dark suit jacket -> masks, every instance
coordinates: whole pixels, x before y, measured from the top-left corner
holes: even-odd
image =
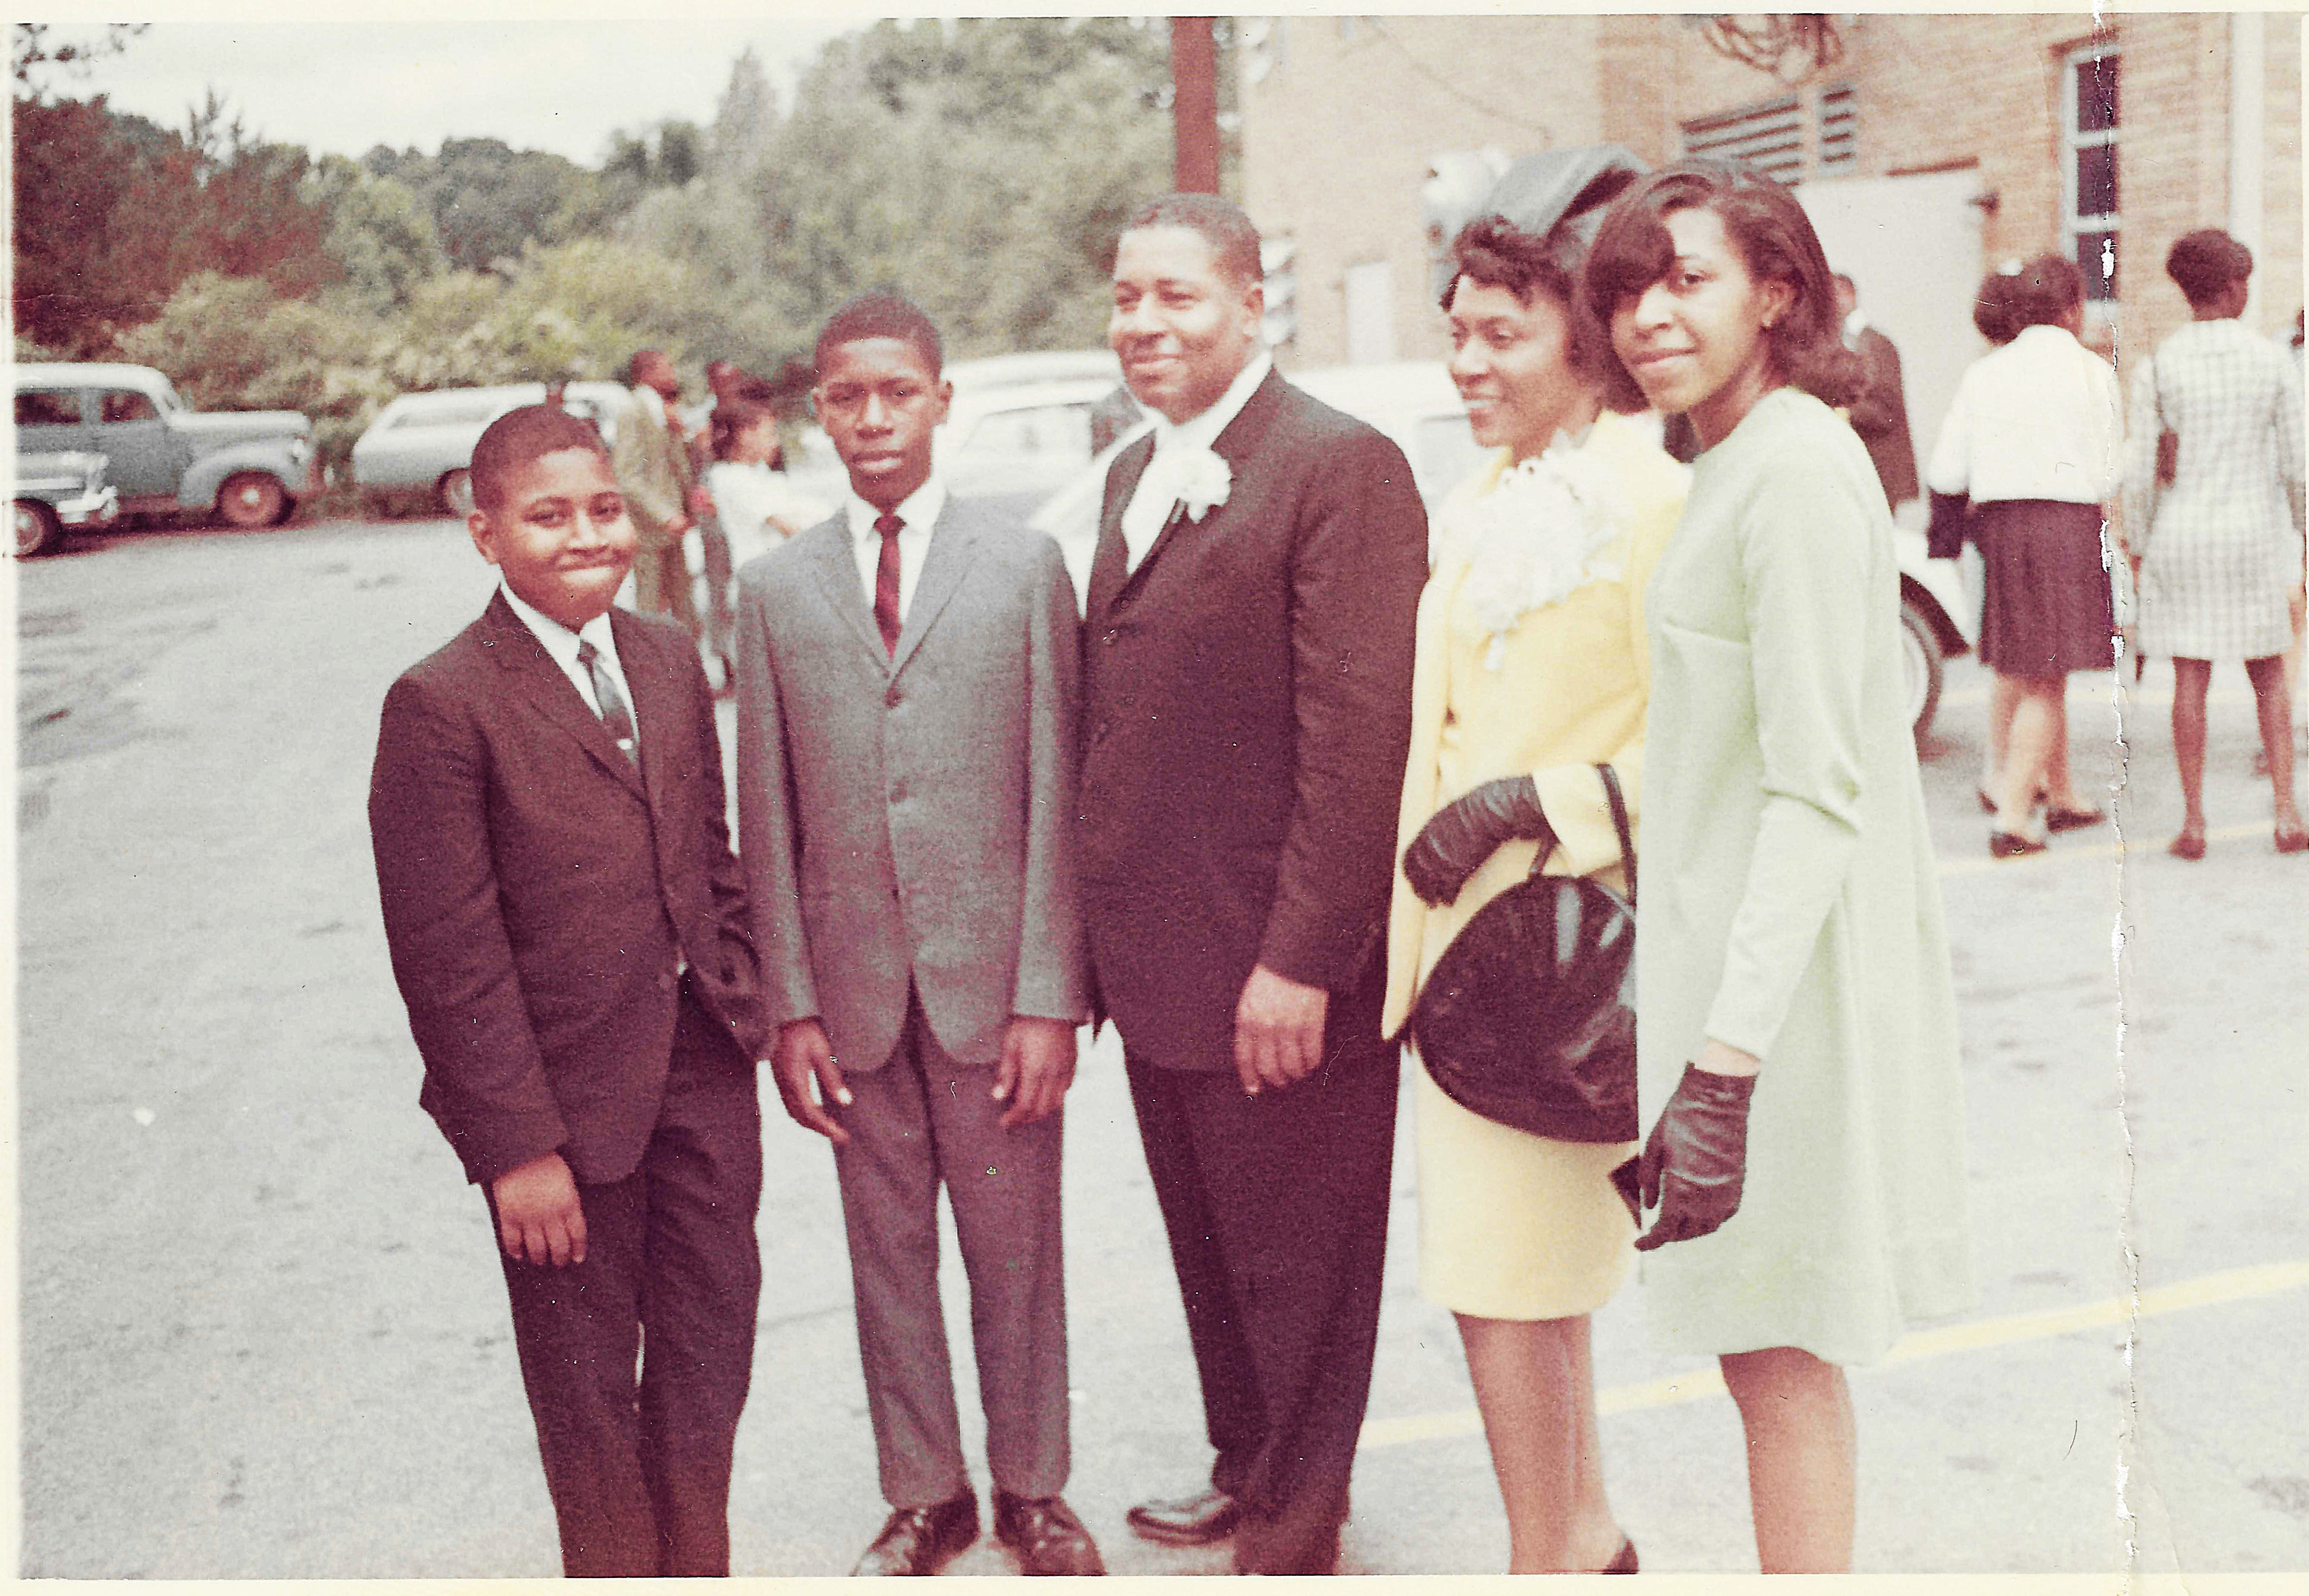
[[[558,1149],[581,1183],[618,1180],[636,1169],[660,1110],[679,999],[677,962],[686,958],[702,1002],[729,1031],[748,1072],[763,1041],[757,962],[737,864],[729,848],[720,750],[707,685],[688,636],[671,623],[613,610],[611,628],[639,725],[643,770],[636,773],[572,683],[499,595],[471,627],[396,680],[385,697],[370,799],[371,831],[392,962],[426,1071],[420,1097],[476,1183]]]
[[[1906,406],[1900,360],[1897,349],[1886,336],[1872,327],[1864,327],[1853,347],[1861,358],[1864,373],[1864,387],[1848,408],[1850,423],[1869,452],[1890,505],[1897,506],[1919,494],[1919,480]]]
[[[1426,518],[1406,461],[1391,441],[1270,375],[1214,445],[1233,473],[1229,498],[1198,522],[1176,516],[1128,578],[1119,521],[1154,451],[1151,437],[1122,453],[1111,470],[1086,603],[1078,864],[1099,996],[1137,1058],[1171,1069],[1232,1070],[1234,1008],[1253,965],[1338,993],[1369,970],[1383,930],[1408,736],[1414,617],[1427,570]]]

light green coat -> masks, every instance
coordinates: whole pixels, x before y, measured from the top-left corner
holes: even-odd
[[[1745,1190],[1741,1211],[1717,1233],[1645,1255],[1645,1296],[1663,1347],[1703,1354],[1794,1345],[1835,1363],[1867,1362],[1887,1350],[1909,1319],[1950,1314],[1972,1302],[1955,1006],[1937,877],[1903,689],[1898,584],[1889,514],[1866,451],[1844,421],[1810,395],[1783,388],[1763,397],[1729,437],[1699,459],[1685,513],[1646,596],[1651,670],[1638,953],[1641,1100],[1648,1126],[1707,1037],[1763,1058],[1751,1109]]]

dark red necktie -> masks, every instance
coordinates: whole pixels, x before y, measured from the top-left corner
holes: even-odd
[[[886,652],[894,656],[901,627],[900,605],[900,566],[898,536],[904,523],[895,513],[885,513],[873,523],[882,540],[875,583],[874,613]]]

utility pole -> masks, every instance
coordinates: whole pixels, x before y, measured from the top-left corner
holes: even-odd
[[[1208,17],[1174,17],[1170,20],[1172,55],[1175,151],[1174,185],[1179,192],[1218,194],[1220,167],[1213,20]]]

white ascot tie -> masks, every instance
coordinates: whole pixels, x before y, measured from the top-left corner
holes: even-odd
[[[1210,510],[1226,502],[1232,486],[1232,470],[1226,461],[1209,447],[1183,444],[1164,448],[1159,443],[1121,518],[1120,529],[1127,550],[1126,571],[1135,571],[1175,512],[1182,509],[1189,519],[1199,522]]]

